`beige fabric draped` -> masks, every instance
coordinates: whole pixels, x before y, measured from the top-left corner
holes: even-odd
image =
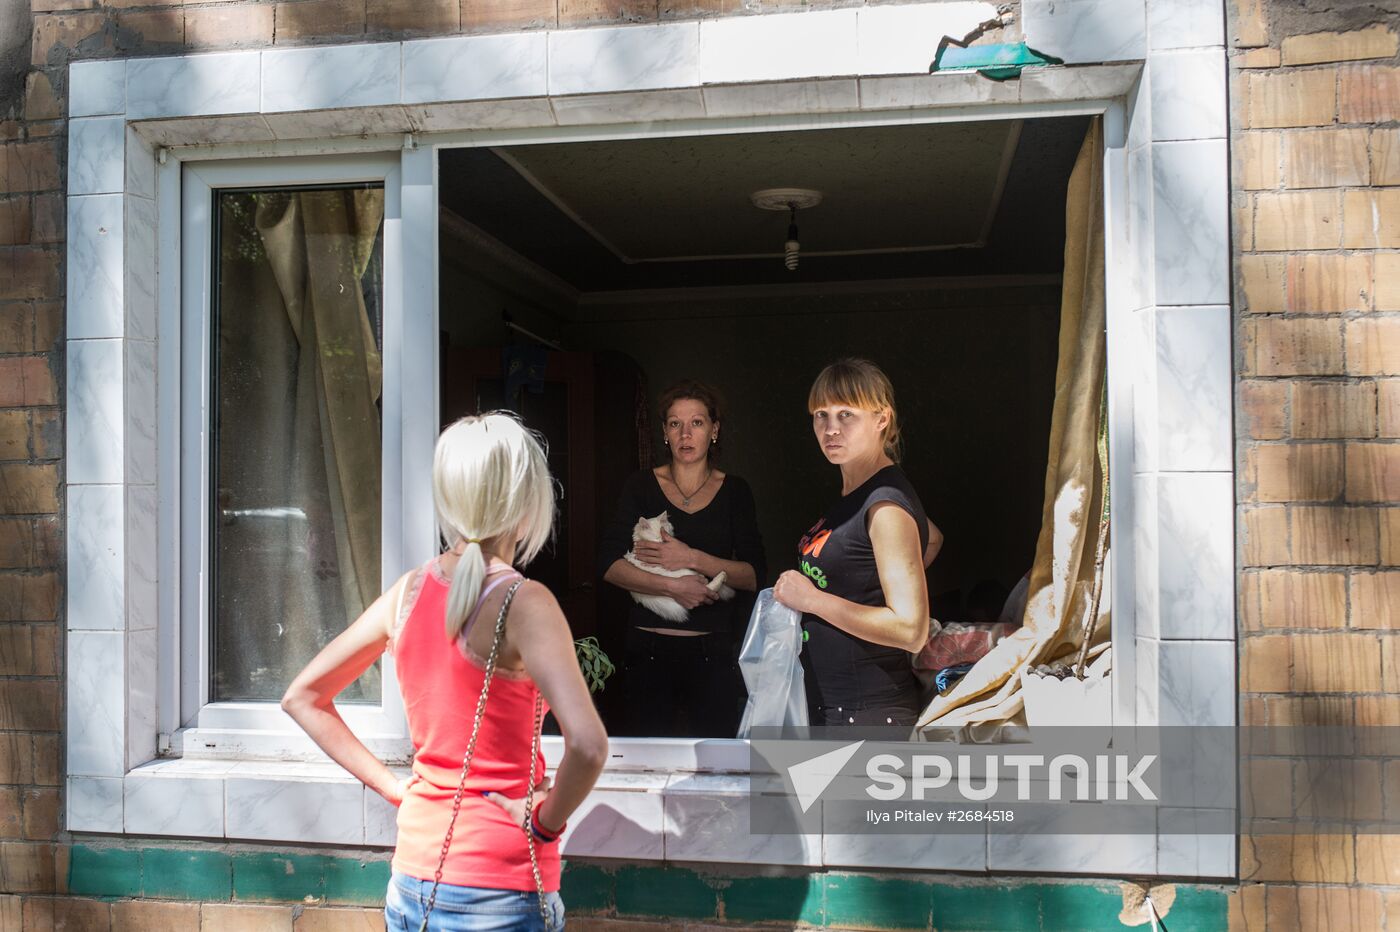
[[[361,279],[368,265],[383,212],[383,193],[377,189],[337,192],[302,192],[280,203],[264,200],[259,205],[256,221],[298,345],[298,386],[294,411],[307,465],[318,458],[329,494],[342,589],[349,618],[357,617],[380,592],[380,418],[377,403],[382,387],[382,360],[362,296]]]
[[[1000,642],[948,694],[934,698],[920,718],[919,727],[995,726],[1022,711],[1019,673],[1029,666],[1070,655],[1078,646],[1091,599],[1102,494],[1096,447],[1105,369],[1105,280],[1103,226],[1102,125],[1096,118],[1086,135],[1070,179],[1066,201],[1066,236],[1059,347],[1042,523],[1029,583],[1029,596],[1021,628]],[[1101,609],[1094,641],[1107,635],[1107,612]]]
[[[383,190],[359,189],[230,194],[221,221],[219,428],[221,509],[216,686],[225,698],[276,699],[298,669],[377,597],[380,591],[381,463],[381,357],[361,282],[372,260],[383,213]],[[376,701],[380,695],[377,666],[342,696],[348,701]]]

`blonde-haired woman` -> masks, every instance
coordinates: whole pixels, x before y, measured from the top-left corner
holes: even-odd
[[[434,502],[448,551],[404,576],[302,671],[288,689],[281,704],[327,754],[399,809],[397,842],[386,901],[386,925],[391,930],[439,929],[558,929],[563,924],[557,839],[567,819],[591,789],[606,759],[607,738],[582,677],[567,621],[549,590],[519,573],[548,540],[554,517],[553,485],[539,440],[510,415],[492,414],[458,420],[439,437],[433,465]],[[333,699],[387,649],[393,654],[415,753],[411,777],[401,781],[356,738],[336,712]],[[538,749],[540,716],[552,708],[566,747],[552,787],[544,779],[544,760]]]
[[[775,598],[804,614],[804,664],[811,724],[816,725],[912,725],[917,718],[919,693],[908,656],[927,640],[929,611],[924,569],[937,550],[942,538],[926,516],[919,497],[898,464],[901,442],[893,388],[886,374],[866,359],[842,359],[826,367],[812,384],[808,401],[815,438],[828,461],[840,467],[843,493],[798,542],[798,569],[782,573],[775,586]]]

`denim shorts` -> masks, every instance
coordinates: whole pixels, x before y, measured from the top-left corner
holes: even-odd
[[[444,883],[439,885],[429,927],[432,932],[556,932],[564,928],[564,907],[558,892],[545,893],[545,901],[550,920],[548,930],[543,927],[537,892],[457,886]],[[419,932],[433,883],[394,872],[388,887],[385,912],[387,932]]]

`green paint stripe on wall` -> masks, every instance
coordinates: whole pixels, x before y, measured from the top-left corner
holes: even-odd
[[[1059,883],[984,880],[938,881],[916,874],[814,873],[787,872],[778,876],[728,876],[723,865],[704,871],[681,867],[601,863],[567,860],[561,888],[570,913],[624,918],[658,917],[745,923],[768,922],[817,927],[828,925],[897,930],[938,930],[942,932],[1091,932],[1122,929],[1117,917],[1121,904],[1120,886],[1111,882]],[[74,845],[71,852],[69,890],[77,896],[144,897],[206,902],[305,902],[305,898],[366,906],[382,905],[391,867],[386,860],[266,851]],[[1179,885],[1167,925],[1202,932],[1226,931],[1228,894],[1224,888]]]

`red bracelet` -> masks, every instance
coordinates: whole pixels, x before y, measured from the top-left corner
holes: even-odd
[[[530,829],[536,840],[545,843],[555,842],[567,827],[567,822],[562,825],[555,831],[551,831],[545,828],[539,818],[540,807],[533,807],[530,816]]]

